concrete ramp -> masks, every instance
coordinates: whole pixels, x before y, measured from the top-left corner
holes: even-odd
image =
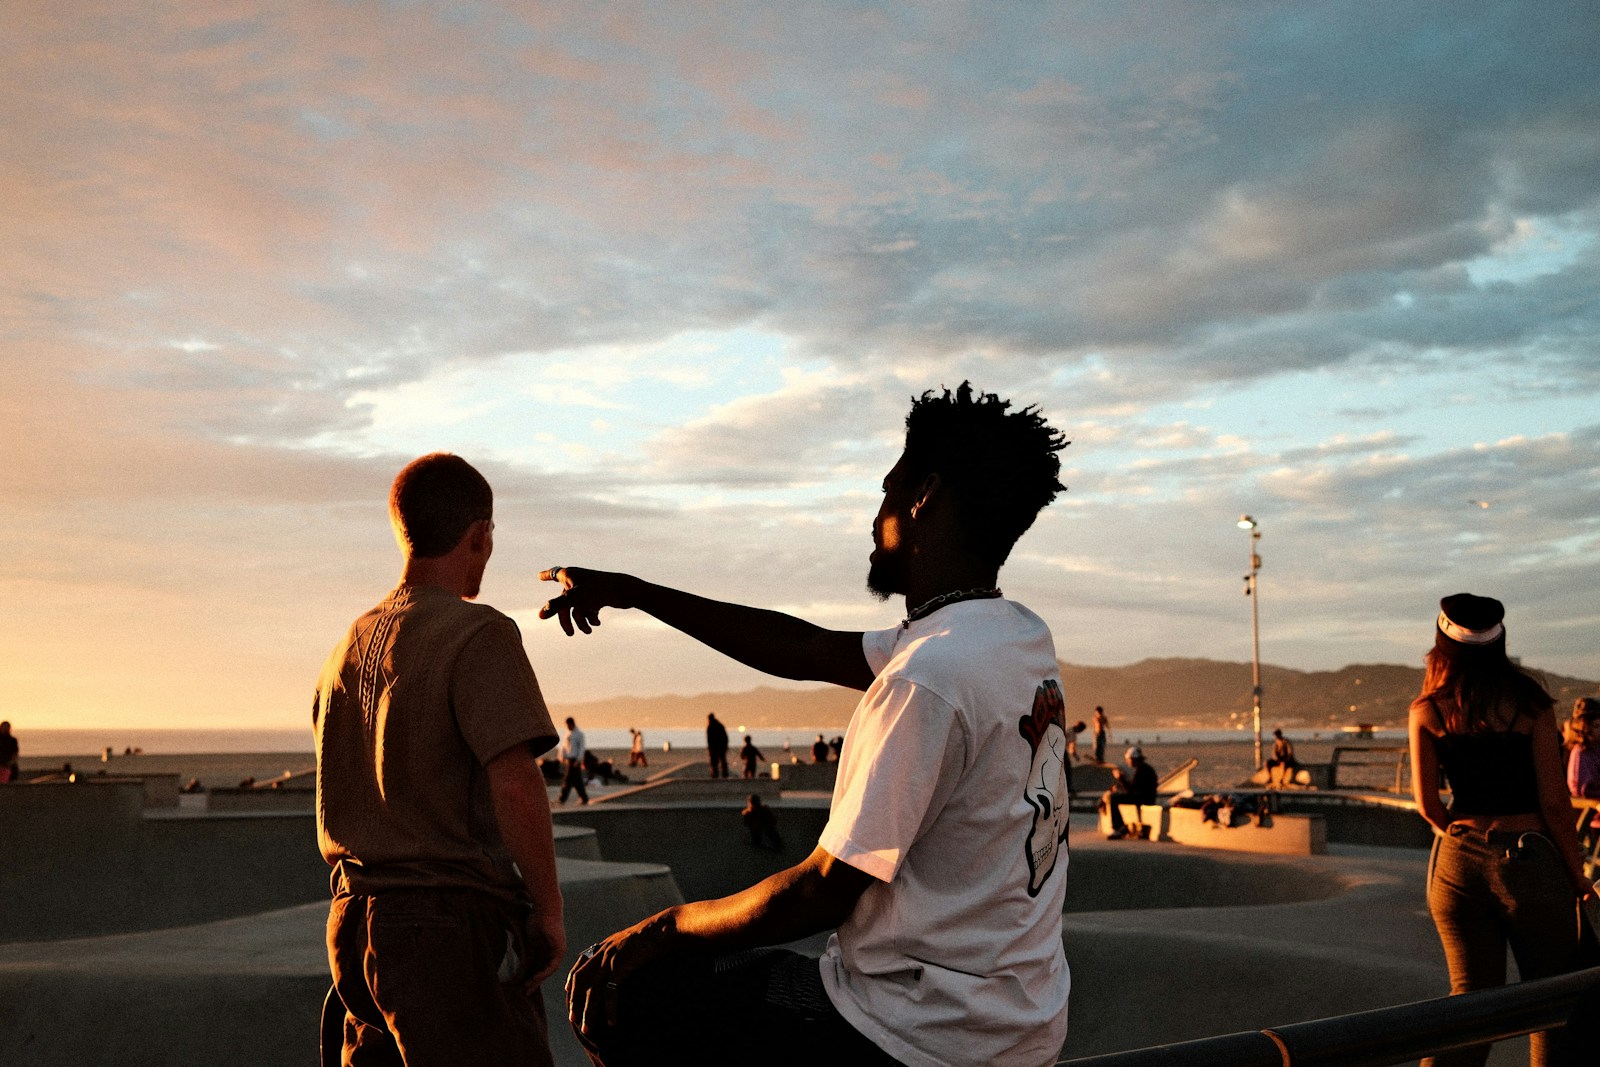
[[[262,914],[187,927],[99,937],[5,945],[0,956],[0,1062],[12,1067],[63,1067],[113,1063],[128,1067],[243,1063],[297,1067],[315,1063],[321,1005],[330,983],[324,943],[327,904],[319,902]],[[588,1062],[565,1025],[560,984],[583,946],[682,899],[668,869],[658,864],[616,863],[564,858],[559,861],[569,940],[568,958],[543,990],[559,1064],[580,1067]],[[562,835],[592,843],[592,833]]]

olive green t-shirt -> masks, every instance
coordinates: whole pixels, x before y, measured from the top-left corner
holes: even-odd
[[[403,585],[353,624],[324,666],[313,711],[316,735],[318,837],[323,856],[333,867],[333,893],[367,894],[397,888],[436,887],[476,888],[510,899],[527,895],[505,849],[490,796],[485,765],[516,744],[528,744],[536,756],[552,747],[557,736],[514,621],[491,607],[468,602],[441,588]]]

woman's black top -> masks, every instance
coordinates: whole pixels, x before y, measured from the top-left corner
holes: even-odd
[[[1460,734],[1446,732],[1437,739],[1440,762],[1452,792],[1451,816],[1497,816],[1536,813],[1540,810],[1532,749],[1531,733],[1485,731]]]

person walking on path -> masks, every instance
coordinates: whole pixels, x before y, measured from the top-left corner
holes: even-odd
[[[659,1063],[661,1048],[705,1049],[705,1004],[716,1004],[724,1056],[707,1051],[696,1062],[746,1063],[754,1046],[768,1067],[833,1063],[1034,1067],[1057,1060],[1066,1034],[1069,981],[1061,928],[1066,874],[1065,714],[1054,643],[1045,622],[997,588],[998,571],[1018,538],[1060,490],[1058,452],[1067,442],[1031,408],[1020,409],[962,386],[915,399],[907,420],[904,452],[888,473],[873,530],[867,586],[882,597],[903,596],[908,610],[900,625],[868,633],[827,630],[782,613],[709,600],[623,574],[553,566],[540,575],[563,588],[539,613],[558,618],[565,633],[594,631],[604,608],[636,608],[751,667],[788,679],[825,681],[864,691],[847,729],[827,824],[808,858],[733,896],[671,907],[583,951],[567,980],[569,1019],[594,1062],[608,1067]],[[750,951],[833,930],[820,961],[784,950]]]
[[[1453,995],[1505,984],[1508,943],[1524,981],[1576,970],[1579,960],[1579,904],[1595,892],[1583,876],[1571,806],[1565,786],[1552,698],[1539,681],[1507,657],[1503,605],[1498,600],[1462,593],[1441,600],[1422,691],[1410,707],[1409,729],[1414,793],[1420,812],[1435,831],[1426,898],[1445,952]],[[1537,1067],[1576,1064],[1594,1052],[1570,1026],[1531,1035],[1531,1063]],[[1482,1067],[1490,1053],[1487,1045],[1444,1054],[1423,1062],[1438,1067]],[[1453,796],[1446,809],[1438,787],[1441,769]]]
[[[433,453],[401,470],[390,493],[390,518],[405,563],[399,586],[353,624],[325,662],[313,707],[316,752],[317,830],[322,856],[333,867],[327,946],[334,986],[344,1010],[342,1063],[385,1065],[436,1063],[552,1064],[539,983],[558,966],[566,946],[548,800],[536,759],[557,737],[515,622],[489,606],[473,603],[493,547],[492,491],[481,475],[458,456]]]
[[[1094,736],[1093,759],[1096,764],[1105,764],[1105,753],[1109,736],[1109,720],[1101,706],[1096,706],[1093,721],[1093,728]]]
[[[631,739],[630,744],[629,767],[639,766],[643,767],[649,765],[645,754],[642,732],[634,728],[630,728]]]
[[[729,738],[726,728],[717,718],[714,713],[708,713],[706,731],[706,736],[711,778],[725,778],[729,777],[727,754]]]
[[[20,746],[12,731],[11,723],[7,721],[0,721],[0,785],[17,781],[19,774],[19,759]]]
[[[563,783],[558,798],[558,803],[565,804],[570,793],[575,791],[581,804],[589,804],[585,783],[586,771],[584,759],[587,752],[585,733],[576,726],[574,718],[566,717],[564,730],[559,741],[558,754],[564,769]]]
[[[764,758],[759,749],[755,746],[751,737],[747,735],[744,740],[740,753],[740,757],[743,763],[743,777],[747,779],[754,779],[757,775],[758,765]]]

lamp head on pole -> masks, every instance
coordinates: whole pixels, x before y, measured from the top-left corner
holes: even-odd
[[[1236,525],[1241,529],[1252,530],[1256,528],[1258,524],[1251,516],[1246,514],[1241,516]]]

